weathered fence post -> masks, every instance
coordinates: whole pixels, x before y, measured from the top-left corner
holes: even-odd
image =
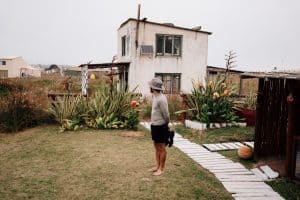
[[[88,89],[87,91],[88,87],[88,65],[84,65],[81,69],[82,79],[82,94],[83,96],[87,96],[88,95],[87,93]]]

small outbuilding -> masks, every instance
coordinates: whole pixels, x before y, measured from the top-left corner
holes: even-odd
[[[246,73],[241,76],[243,79],[252,78],[258,78],[259,82],[257,101],[256,116],[254,154],[255,160],[280,160],[284,162],[283,174],[295,181],[299,183],[300,181],[300,74],[286,73]]]

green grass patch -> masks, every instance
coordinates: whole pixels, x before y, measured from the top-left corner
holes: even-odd
[[[32,129],[16,134],[5,135],[0,133],[0,199],[126,199],[232,199],[231,195],[227,192],[216,178],[194,162],[184,154],[175,148],[168,148],[168,154],[165,173],[160,177],[153,177],[147,170],[154,165],[154,151],[152,142],[148,131],[144,131],[138,135],[125,130],[106,131],[94,130],[85,130],[74,132],[59,133],[57,126],[45,126]]]
[[[231,142],[241,142],[254,140],[254,127],[231,127],[215,129],[208,129],[204,131],[195,130],[187,128],[182,125],[175,126],[175,130],[179,133],[184,137],[191,140],[192,141],[200,144],[209,143]]]
[[[280,178],[282,179],[277,179],[273,181],[265,182],[269,185],[283,197],[284,199],[289,200],[299,200],[300,198],[300,187],[294,183],[284,178]]]

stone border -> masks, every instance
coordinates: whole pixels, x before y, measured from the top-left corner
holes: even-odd
[[[207,125],[204,123],[196,121],[186,120],[185,121],[185,126],[188,128],[199,130],[205,130],[207,129]],[[242,127],[246,127],[246,123],[242,123],[234,122],[232,123],[212,123],[210,124],[210,128],[218,128],[231,127],[235,126]]]

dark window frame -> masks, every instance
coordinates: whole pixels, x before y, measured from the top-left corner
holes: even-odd
[[[125,35],[121,37],[121,54],[122,56],[126,56],[126,35]]]
[[[165,34],[156,34],[155,41],[155,52],[156,56],[169,56],[180,57],[182,56],[183,36],[183,35]],[[168,37],[172,37],[172,53],[166,53],[166,38]],[[175,46],[175,38],[180,39],[179,55],[174,53]],[[159,37],[163,37],[163,41],[162,46],[163,44],[162,48],[158,48],[158,39]],[[158,49],[162,49],[162,52],[158,52]]]
[[[8,78],[8,70],[0,70],[0,78]]]
[[[4,65],[2,66],[6,65],[6,61],[1,61],[1,65]]]
[[[181,90],[181,78],[182,74],[180,73],[155,73],[155,77],[160,78],[161,76],[161,78],[164,83],[165,91],[163,91],[167,94],[179,94]],[[166,82],[165,81],[165,77],[167,76],[171,76],[171,86],[170,90],[166,90],[168,89],[165,87]],[[175,80],[177,76],[179,76],[178,85],[174,87],[178,87],[177,89],[173,88],[174,86],[174,78]],[[177,91],[174,91],[175,90]]]

